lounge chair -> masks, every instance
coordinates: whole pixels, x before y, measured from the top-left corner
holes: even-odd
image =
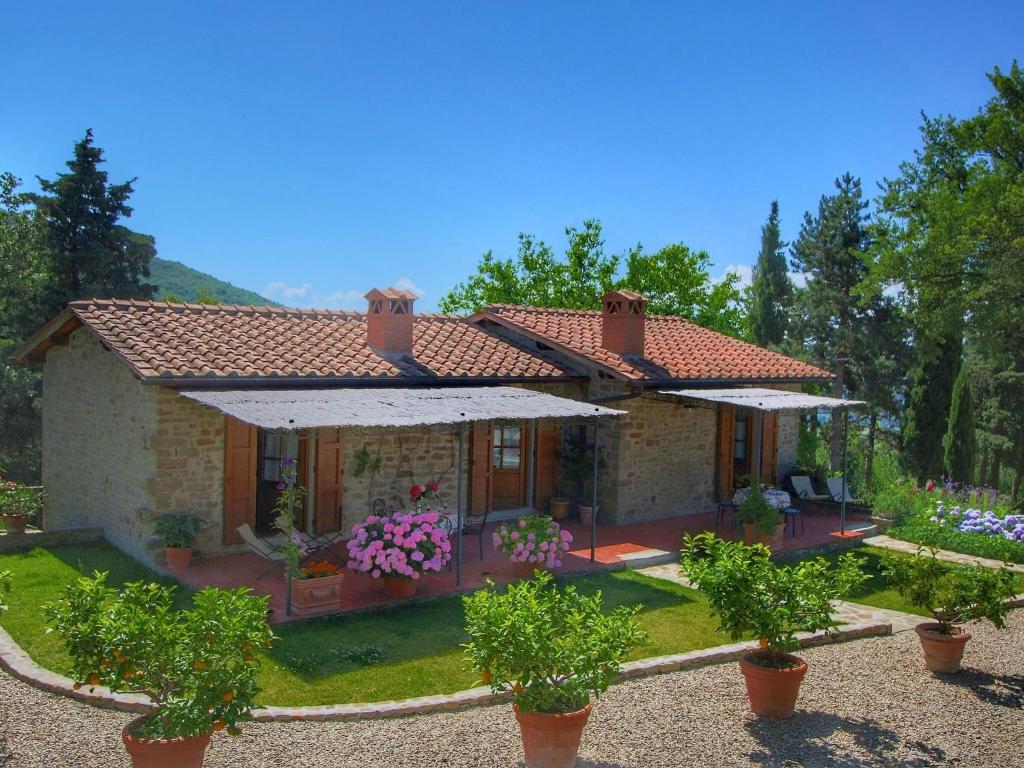
[[[276,537],[272,539],[263,539],[258,537],[247,523],[237,527],[236,530],[250,550],[262,558],[276,564],[257,578],[257,582],[274,571],[277,563],[285,561],[286,557],[280,546],[284,537]]]
[[[823,494],[817,494],[814,488],[811,478],[808,476],[797,476],[795,475],[790,477],[790,482],[798,499],[806,501],[819,502],[828,501],[831,496]]]
[[[850,494],[849,489],[843,478],[837,477],[827,479],[827,484],[832,502],[840,504],[844,501],[843,497],[845,493],[845,500],[848,505],[859,506],[866,506],[864,501],[855,498]]]

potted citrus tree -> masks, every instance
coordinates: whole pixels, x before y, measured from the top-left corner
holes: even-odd
[[[514,712],[520,727],[527,768],[571,768],[575,763],[583,731],[592,708],[591,697],[599,697],[618,676],[620,665],[631,649],[645,638],[634,616],[640,606],[604,612],[601,594],[581,595],[572,585],[559,590],[549,573],[540,573],[533,579],[512,584],[504,591],[497,591],[491,582],[488,587],[464,598],[469,643],[465,645],[468,662],[495,693],[512,692]]]
[[[271,643],[273,636],[266,620],[267,598],[254,596],[243,589],[229,591],[207,588],[194,595],[191,609],[174,610],[174,587],[137,581],[115,590],[107,584],[107,574],[99,573],[67,585],[57,600],[44,608],[51,629],[57,634],[71,661],[70,671],[78,687],[106,685],[111,691],[144,694],[152,701],[152,711],[131,721],[121,734],[134,768],[200,768],[213,732],[223,730],[237,736],[239,722],[247,718],[259,689],[256,684],[259,651]]]
[[[760,489],[755,488],[750,490],[738,506],[734,515],[735,520],[743,524],[744,536],[744,543],[753,544],[756,540],[763,544],[769,544],[784,527],[784,521],[780,524],[780,512],[767,501]]]
[[[196,535],[202,526],[204,522],[196,516],[185,514],[165,514],[156,518],[154,522],[154,533],[164,547],[166,563],[169,568],[178,569],[186,568],[190,563],[192,555],[192,547]]]
[[[6,532],[12,534],[25,533],[28,524],[35,524],[42,507],[42,493],[41,489],[23,485],[11,480],[0,481],[0,517],[3,521]]]
[[[961,625],[967,622],[987,620],[999,628],[1003,627],[1008,606],[1006,600],[1015,594],[1015,579],[1009,568],[993,569],[978,565],[953,564],[940,561],[932,549],[928,557],[922,554],[924,548],[919,548],[916,557],[886,553],[883,562],[883,573],[902,595],[914,604],[930,613],[934,621],[920,624],[915,627],[924,655],[927,669],[936,672],[953,673],[959,671],[966,643],[971,639],[971,634]]]
[[[860,567],[861,561],[851,554],[843,555],[833,569],[822,557],[789,566],[779,566],[771,560],[769,550],[761,544],[751,546],[717,539],[711,532],[695,536],[686,535],[681,562],[682,572],[707,599],[712,613],[719,619],[720,629],[736,640],[753,636],[759,640],[759,648],[741,657],[740,668],[745,678],[751,710],[758,715],[781,718],[792,715],[807,663],[790,652],[799,649],[797,633],[818,631],[835,627],[833,601],[844,597],[865,578]]]

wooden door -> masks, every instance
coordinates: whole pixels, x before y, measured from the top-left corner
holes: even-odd
[[[481,515],[491,507],[491,466],[492,462],[491,431],[489,422],[485,421],[473,422],[470,438],[469,462],[470,466],[469,513],[475,515]]]
[[[718,432],[717,473],[719,496],[720,500],[730,499],[733,495],[734,469],[734,455],[735,407],[730,404],[720,404],[718,412]]]
[[[224,468],[223,538],[224,544],[237,544],[243,542],[237,531],[237,527],[247,523],[254,528],[256,519],[257,433],[257,428],[226,415],[225,419],[224,442],[225,449]]]
[[[318,434],[316,455],[315,476],[316,481],[314,531],[317,535],[339,530],[341,525],[341,513],[344,466],[344,447],[339,429],[321,429]]]
[[[544,512],[549,510],[551,497],[555,495],[558,481],[558,451],[560,443],[561,433],[559,425],[555,423],[551,426],[538,425],[536,432],[536,469],[533,504],[534,508]]]
[[[522,422],[495,423],[491,428],[492,438],[492,508],[497,510],[524,507],[525,469],[529,452],[527,434]]]

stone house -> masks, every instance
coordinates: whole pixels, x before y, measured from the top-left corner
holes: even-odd
[[[196,546],[207,555],[241,549],[237,526],[247,522],[258,532],[269,532],[282,458],[293,458],[308,496],[301,524],[314,533],[348,529],[367,515],[376,497],[402,507],[412,484],[437,481],[449,505],[462,498],[465,515],[501,510],[547,509],[553,495],[576,498],[587,483],[571,479],[573,448],[595,439],[600,446],[599,521],[620,524],[709,511],[757,461],[763,479],[780,479],[795,465],[798,424],[796,411],[765,417],[760,455],[752,455],[752,417],[743,409],[671,395],[672,388],[766,386],[787,389],[830,379],[827,371],[700,327],[680,317],[647,316],[645,298],[629,291],[608,293],[599,312],[491,305],[469,318],[413,313],[414,295],[390,289],[370,291],[366,313],[117,300],[85,300],[72,303],[17,350],[12,360],[43,365],[43,482],[47,489],[46,528],[99,525],[113,545],[152,562],[152,518],[169,511],[196,514],[206,522]],[[360,392],[393,406],[400,393],[430,392],[439,396],[464,396],[511,387],[543,393],[558,402],[623,412],[615,418],[586,421],[549,418],[478,420],[461,432],[448,426],[352,428],[324,420],[310,428],[278,429],[212,402],[268,399],[293,409],[317,393]],[[460,477],[457,451],[463,441],[468,458]]]

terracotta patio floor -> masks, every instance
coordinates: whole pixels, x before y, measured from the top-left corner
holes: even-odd
[[[590,561],[590,528],[573,521],[563,525],[573,534],[573,546],[557,573],[580,573],[624,565],[642,567],[673,557],[680,547],[683,534],[715,529],[715,513],[673,517],[653,522],[622,525],[599,525],[594,563]],[[223,588],[252,587],[255,592],[270,596],[271,624],[306,618],[286,615],[285,584],[282,565],[271,563],[249,552],[197,560],[187,570],[170,572],[185,584],[195,588],[214,586]],[[489,540],[493,525],[488,525],[482,556],[475,537],[465,536],[462,586],[457,588],[455,571],[423,576],[418,583],[416,600],[482,587],[488,578],[501,585],[513,581],[518,577],[508,557],[494,548]],[[341,608],[343,612],[392,605],[401,602],[387,596],[381,582],[367,575],[346,571]],[[783,553],[838,542],[834,535],[839,529],[839,515],[807,515],[804,530],[793,536],[787,531],[780,549]],[[733,527],[727,523],[718,529],[718,535],[727,538],[734,537]],[[333,549],[334,560],[340,564],[345,560],[343,543]],[[847,529],[864,528],[866,522],[848,519]]]

